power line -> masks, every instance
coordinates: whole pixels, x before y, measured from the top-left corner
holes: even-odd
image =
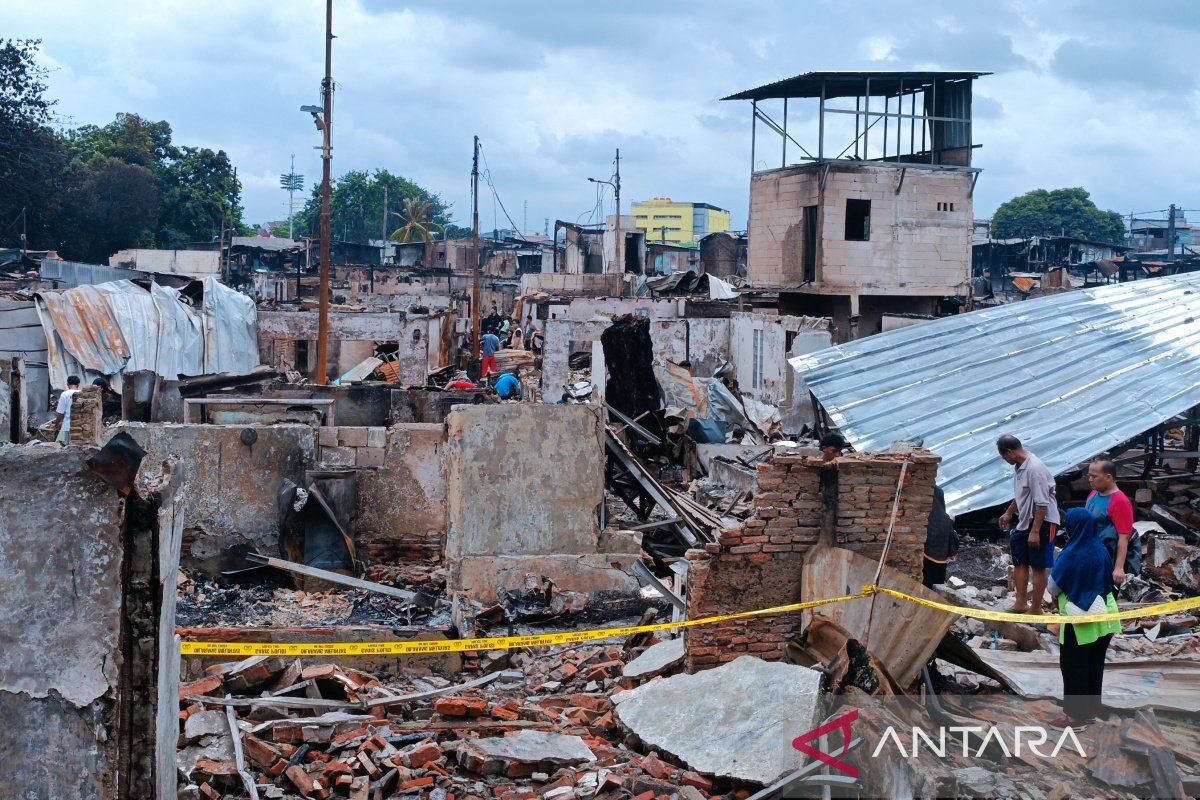
[[[491,177],[490,170],[485,154],[481,145],[480,149],[483,159],[485,168],[483,174],[484,178],[493,194],[495,202],[497,203],[512,227],[517,233],[518,238],[525,242],[529,243],[529,240],[525,238],[523,231],[518,228],[512,219],[499,196],[498,192]]]

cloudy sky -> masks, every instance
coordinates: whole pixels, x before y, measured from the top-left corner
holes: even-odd
[[[471,136],[480,135],[491,178],[514,221],[540,231],[544,219],[588,220],[598,201],[589,177],[609,178],[614,147],[622,150],[623,203],[658,195],[708,202],[733,210],[735,227],[745,225],[750,154],[748,102],[719,102],[721,96],[806,71],[825,69],[965,69],[995,72],[975,85],[976,165],[984,168],[976,193],[976,216],[988,216],[998,203],[1030,189],[1083,185],[1100,205],[1126,214],[1178,205],[1200,207],[1197,146],[1200,6],[1187,2],[1066,2],[946,3],[653,0],[592,2],[335,0],[334,170],[385,168],[412,179],[453,203],[457,222],[468,222]],[[239,169],[249,221],[284,218],[287,197],[277,186],[291,153],[310,184],[320,176],[317,133],[299,105],[317,102],[323,63],[324,4],[319,0],[123,0],[121,4],[76,0],[47,0],[0,7],[0,30],[6,36],[40,38],[60,116],[66,124],[105,123],[121,110],[171,122],[178,143],[225,149]],[[488,192],[481,201],[481,225],[506,224]],[[779,139],[763,137],[759,151],[777,152]],[[793,122],[808,111],[791,105]]]

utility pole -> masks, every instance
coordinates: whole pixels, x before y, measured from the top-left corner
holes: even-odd
[[[528,228],[527,220],[528,216],[528,203],[525,199],[524,204],[523,219],[523,224],[522,229],[520,233],[523,240],[524,236]]]
[[[480,357],[480,332],[479,237],[478,189],[479,171],[479,136],[474,136],[472,171],[472,197],[473,213],[472,244],[472,286],[471,303],[472,325],[472,359],[477,361]]]
[[[1168,220],[1166,241],[1167,249],[1166,261],[1172,261],[1174,258],[1174,251],[1176,232],[1176,204],[1170,204],[1168,211]]]
[[[614,189],[616,210],[615,231],[615,242],[616,270],[618,274],[625,273],[623,254],[624,246],[621,229],[620,171],[620,155],[619,148],[617,148],[615,158],[615,174]]]
[[[322,84],[323,105],[322,188],[322,200],[320,222],[320,273],[318,319],[317,359],[315,380],[318,385],[327,384],[327,349],[329,329],[331,190],[331,122],[333,83],[331,74],[332,58],[332,24],[333,0],[326,0],[325,74]]]

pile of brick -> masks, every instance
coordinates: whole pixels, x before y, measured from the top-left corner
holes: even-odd
[[[102,413],[103,395],[99,390],[90,389],[76,392],[71,399],[71,407],[69,441],[71,445],[99,446],[103,429],[102,422]]]
[[[248,796],[237,763],[223,698],[233,695],[246,775],[255,783],[259,797],[288,799],[437,797],[446,800],[697,800],[745,798],[751,790],[744,786],[725,785],[718,793],[712,779],[670,761],[667,755],[645,750],[634,736],[620,726],[613,712],[612,694],[636,684],[621,674],[629,654],[614,644],[510,652],[508,667],[482,686],[458,685],[430,676],[407,676],[384,683],[375,676],[325,663],[307,666],[277,658],[257,658],[209,667],[205,677],[181,687],[180,771],[189,781],[178,794],[187,800]],[[284,698],[295,698],[297,708],[286,708]]]

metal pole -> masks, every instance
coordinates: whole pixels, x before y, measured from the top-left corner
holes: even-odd
[[[472,288],[471,303],[472,325],[472,360],[478,360],[480,356],[480,333],[479,238],[478,188],[479,172],[479,136],[474,136],[472,171],[472,194],[473,216],[472,239]]]
[[[756,168],[755,158],[756,152],[756,133],[757,111],[757,100],[752,100],[752,135],[751,158],[751,177],[754,173]]]
[[[786,157],[787,127],[788,99],[784,97],[783,114],[783,125],[782,146],[781,168],[786,167]]]
[[[930,149],[930,164],[935,163],[935,154],[938,148],[938,137],[936,134],[936,121],[930,123],[930,139],[929,143]],[[936,117],[939,116],[937,106],[937,80],[935,79],[932,84],[932,116]],[[927,110],[927,117],[929,115]]]
[[[888,127],[889,119],[888,114],[890,106],[890,98],[885,92],[884,97],[884,122],[882,138],[882,160],[887,161],[887,155],[886,150],[888,142]],[[896,126],[899,127],[899,120]]]
[[[615,241],[614,243],[617,263],[617,268],[616,272],[620,274],[624,272],[624,261],[622,257],[623,245],[621,230],[620,174],[620,159],[619,148],[616,148],[614,189],[616,208]]]
[[[331,122],[333,83],[331,74],[332,56],[332,22],[333,0],[326,0],[325,75],[322,84],[324,107],[323,119],[322,176],[322,199],[320,223],[320,273],[318,319],[317,357],[315,381],[319,386],[327,383],[327,349],[329,330],[331,191]]]
[[[869,159],[869,129],[871,125],[870,114],[870,78],[866,78],[863,113],[863,150],[862,157],[864,161]]]
[[[826,85],[824,80],[822,80],[821,87],[819,114],[818,160],[823,162],[823,151],[825,127],[825,111]]]
[[[291,156],[291,164],[289,172],[289,239],[294,239],[294,189],[295,185],[294,158],[294,153]]]
[[[1170,204],[1168,212],[1168,219],[1166,243],[1167,247],[1167,253],[1166,260],[1171,262],[1174,258],[1174,252],[1176,229],[1176,204]]]

